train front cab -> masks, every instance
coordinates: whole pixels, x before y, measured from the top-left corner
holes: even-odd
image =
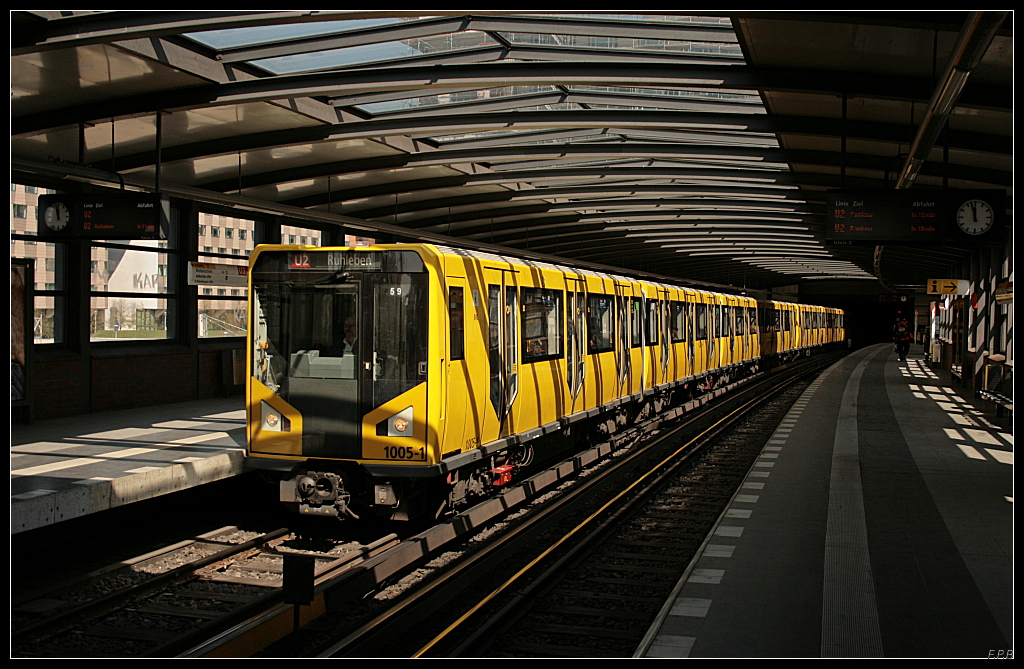
[[[439,297],[437,257],[409,248],[328,249],[261,245],[253,254],[250,275],[250,345],[247,404],[249,430],[247,456],[257,467],[286,469],[298,465],[281,485],[281,500],[304,514],[354,515],[351,502],[395,506],[400,494],[385,481],[369,479],[357,463],[386,466],[428,465],[437,462],[437,421],[426,410],[440,405],[437,384],[427,384],[428,376],[440,374],[438,339],[430,336],[430,315],[444,312],[430,301]]]

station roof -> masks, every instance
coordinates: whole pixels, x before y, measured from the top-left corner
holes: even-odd
[[[958,247],[834,246],[824,238],[828,189],[937,188],[998,188],[1012,195],[1012,12],[797,12],[578,14],[301,10],[297,11],[11,11],[11,175],[60,176],[92,183],[144,189],[340,225],[353,233],[512,249],[519,253],[709,283],[762,289],[822,280],[866,281],[899,291],[944,275],[968,253]]]

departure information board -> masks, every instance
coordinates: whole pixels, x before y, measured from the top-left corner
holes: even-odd
[[[160,217],[161,205],[166,205],[166,200],[162,201],[154,194],[130,192],[91,194],[54,194],[40,195],[38,199],[38,231],[40,236],[55,238],[124,240],[160,239]]]
[[[828,191],[826,240],[834,244],[901,242],[919,244],[990,242],[1003,239],[1006,195],[1004,190],[910,189],[906,190]]]

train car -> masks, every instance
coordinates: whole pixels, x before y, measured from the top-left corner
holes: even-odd
[[[278,473],[281,501],[302,514],[358,517],[366,513],[395,520],[443,512],[512,481],[527,464],[621,430],[643,413],[684,402],[722,383],[754,373],[768,361],[782,361],[795,352],[801,327],[809,348],[840,340],[839,329],[804,325],[802,305],[773,303],[502,256],[423,244],[400,244],[353,248],[325,248],[275,245],[257,247],[250,258],[250,317],[247,393],[248,465]]]

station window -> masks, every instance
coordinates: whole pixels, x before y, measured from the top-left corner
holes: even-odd
[[[245,335],[248,321],[247,288],[246,273],[230,274],[232,283],[200,286],[198,304],[197,333],[200,338],[236,337]],[[233,267],[246,267],[255,243],[256,220],[200,212],[200,218],[198,246],[203,250],[198,258],[198,262]],[[209,235],[202,234],[204,230],[209,230]]]
[[[94,240],[91,245],[90,256],[92,270],[90,285],[90,340],[95,342],[114,341],[138,341],[169,338],[173,336],[177,302],[175,281],[179,260],[176,241],[177,235],[177,210],[172,207],[170,226],[166,239],[152,240]]]
[[[37,241],[37,207],[38,195],[56,192],[47,189],[11,183],[11,214],[10,227],[11,241],[10,250],[11,258],[32,259],[34,269],[32,319],[33,340],[35,344],[62,343],[65,339],[64,324],[66,320],[65,268],[66,244]]]

